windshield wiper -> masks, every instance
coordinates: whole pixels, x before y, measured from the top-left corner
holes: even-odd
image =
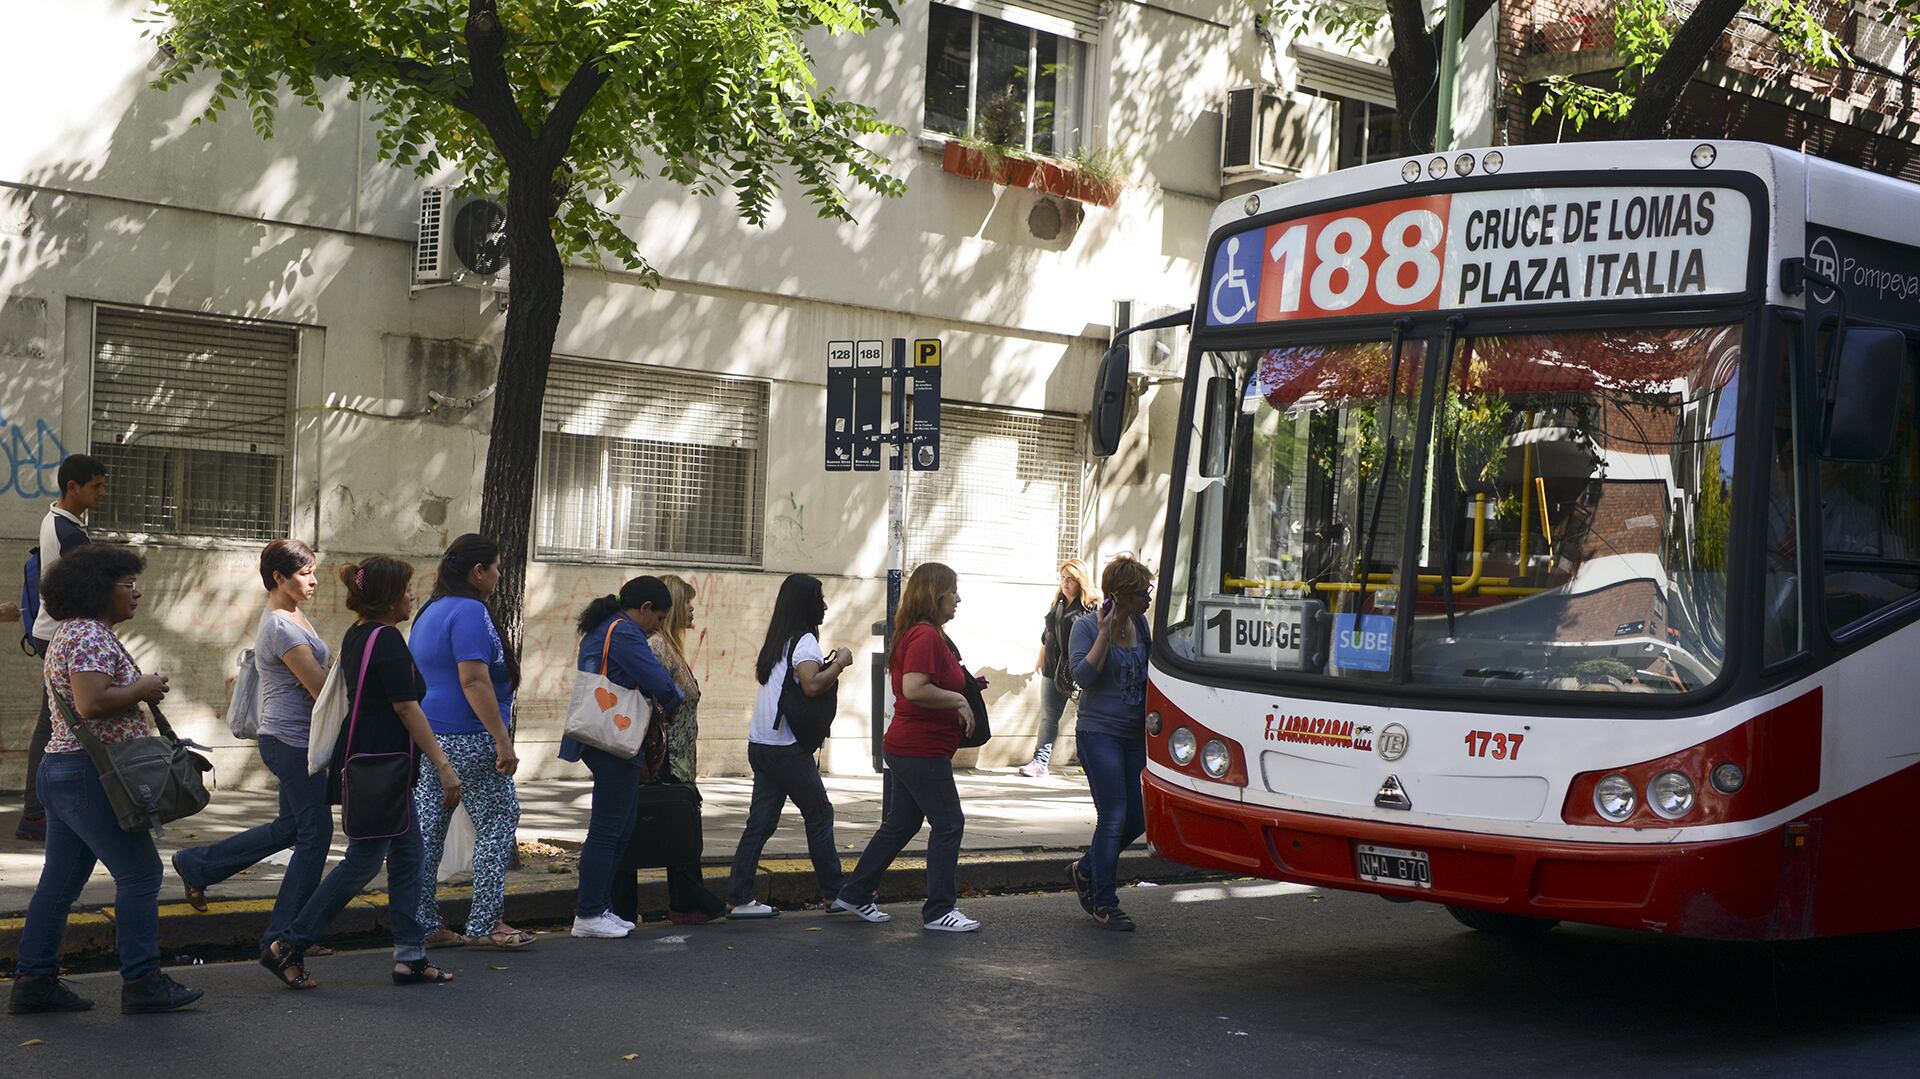
[[[1364,533],[1356,538],[1356,546],[1360,549],[1361,558],[1353,577],[1361,586],[1360,598],[1356,602],[1356,607],[1365,600],[1365,590],[1385,494],[1392,474],[1397,448],[1395,433],[1395,406],[1398,394],[1400,371],[1407,331],[1411,328],[1412,319],[1402,317],[1393,324],[1392,348],[1387,395],[1385,399],[1386,420],[1382,470],[1368,517],[1362,520]]]

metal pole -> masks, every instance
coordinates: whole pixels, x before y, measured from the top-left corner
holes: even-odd
[[[1440,66],[1437,91],[1437,102],[1434,141],[1435,150],[1442,152],[1454,149],[1453,118],[1458,74],[1459,44],[1463,29],[1463,0],[1447,0],[1444,19],[1440,31]]]
[[[908,464],[910,451],[906,396],[909,370],[907,362],[907,339],[893,338],[890,372],[892,428],[888,435],[894,451],[888,462],[891,469],[888,503],[888,556],[886,620],[883,634],[885,655],[889,663],[894,642],[892,634],[905,574],[904,532],[905,528]],[[882,745],[886,715],[882,713],[874,725],[873,754],[875,769],[883,776],[883,811],[890,798],[891,775],[885,765]],[[883,680],[878,694],[886,711],[890,714],[891,701],[886,664],[882,664],[879,674]]]

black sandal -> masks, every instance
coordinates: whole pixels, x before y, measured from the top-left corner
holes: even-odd
[[[409,968],[409,973],[392,972],[392,978],[395,985],[441,984],[453,981],[455,976],[433,965],[427,958],[404,962]]]
[[[290,989],[307,990],[317,988],[318,983],[309,978],[304,968],[305,955],[301,952],[289,949],[282,955],[275,950],[282,942],[276,941],[269,944],[261,953],[259,963],[272,973]]]

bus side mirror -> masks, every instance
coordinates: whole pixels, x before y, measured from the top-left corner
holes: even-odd
[[[1201,476],[1210,479],[1224,477],[1228,471],[1229,456],[1237,418],[1237,397],[1233,380],[1216,376],[1207,382],[1200,461]]]
[[[1126,425],[1128,397],[1129,350],[1124,338],[1115,342],[1102,359],[1095,378],[1093,398],[1089,413],[1089,423],[1093,454],[1098,457],[1111,457],[1117,450]]]
[[[1903,369],[1908,356],[1905,335],[1895,330],[1874,327],[1848,326],[1836,345],[1829,384],[1831,402],[1820,456],[1831,460],[1860,463],[1882,461],[1891,451],[1898,417]]]

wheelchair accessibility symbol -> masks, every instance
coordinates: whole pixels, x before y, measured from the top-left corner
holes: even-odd
[[[1259,245],[1253,245],[1252,268],[1240,266],[1240,255],[1243,237],[1236,236],[1228,239],[1216,258],[1215,281],[1210,293],[1209,322],[1215,325],[1238,324],[1255,310],[1258,289]]]

